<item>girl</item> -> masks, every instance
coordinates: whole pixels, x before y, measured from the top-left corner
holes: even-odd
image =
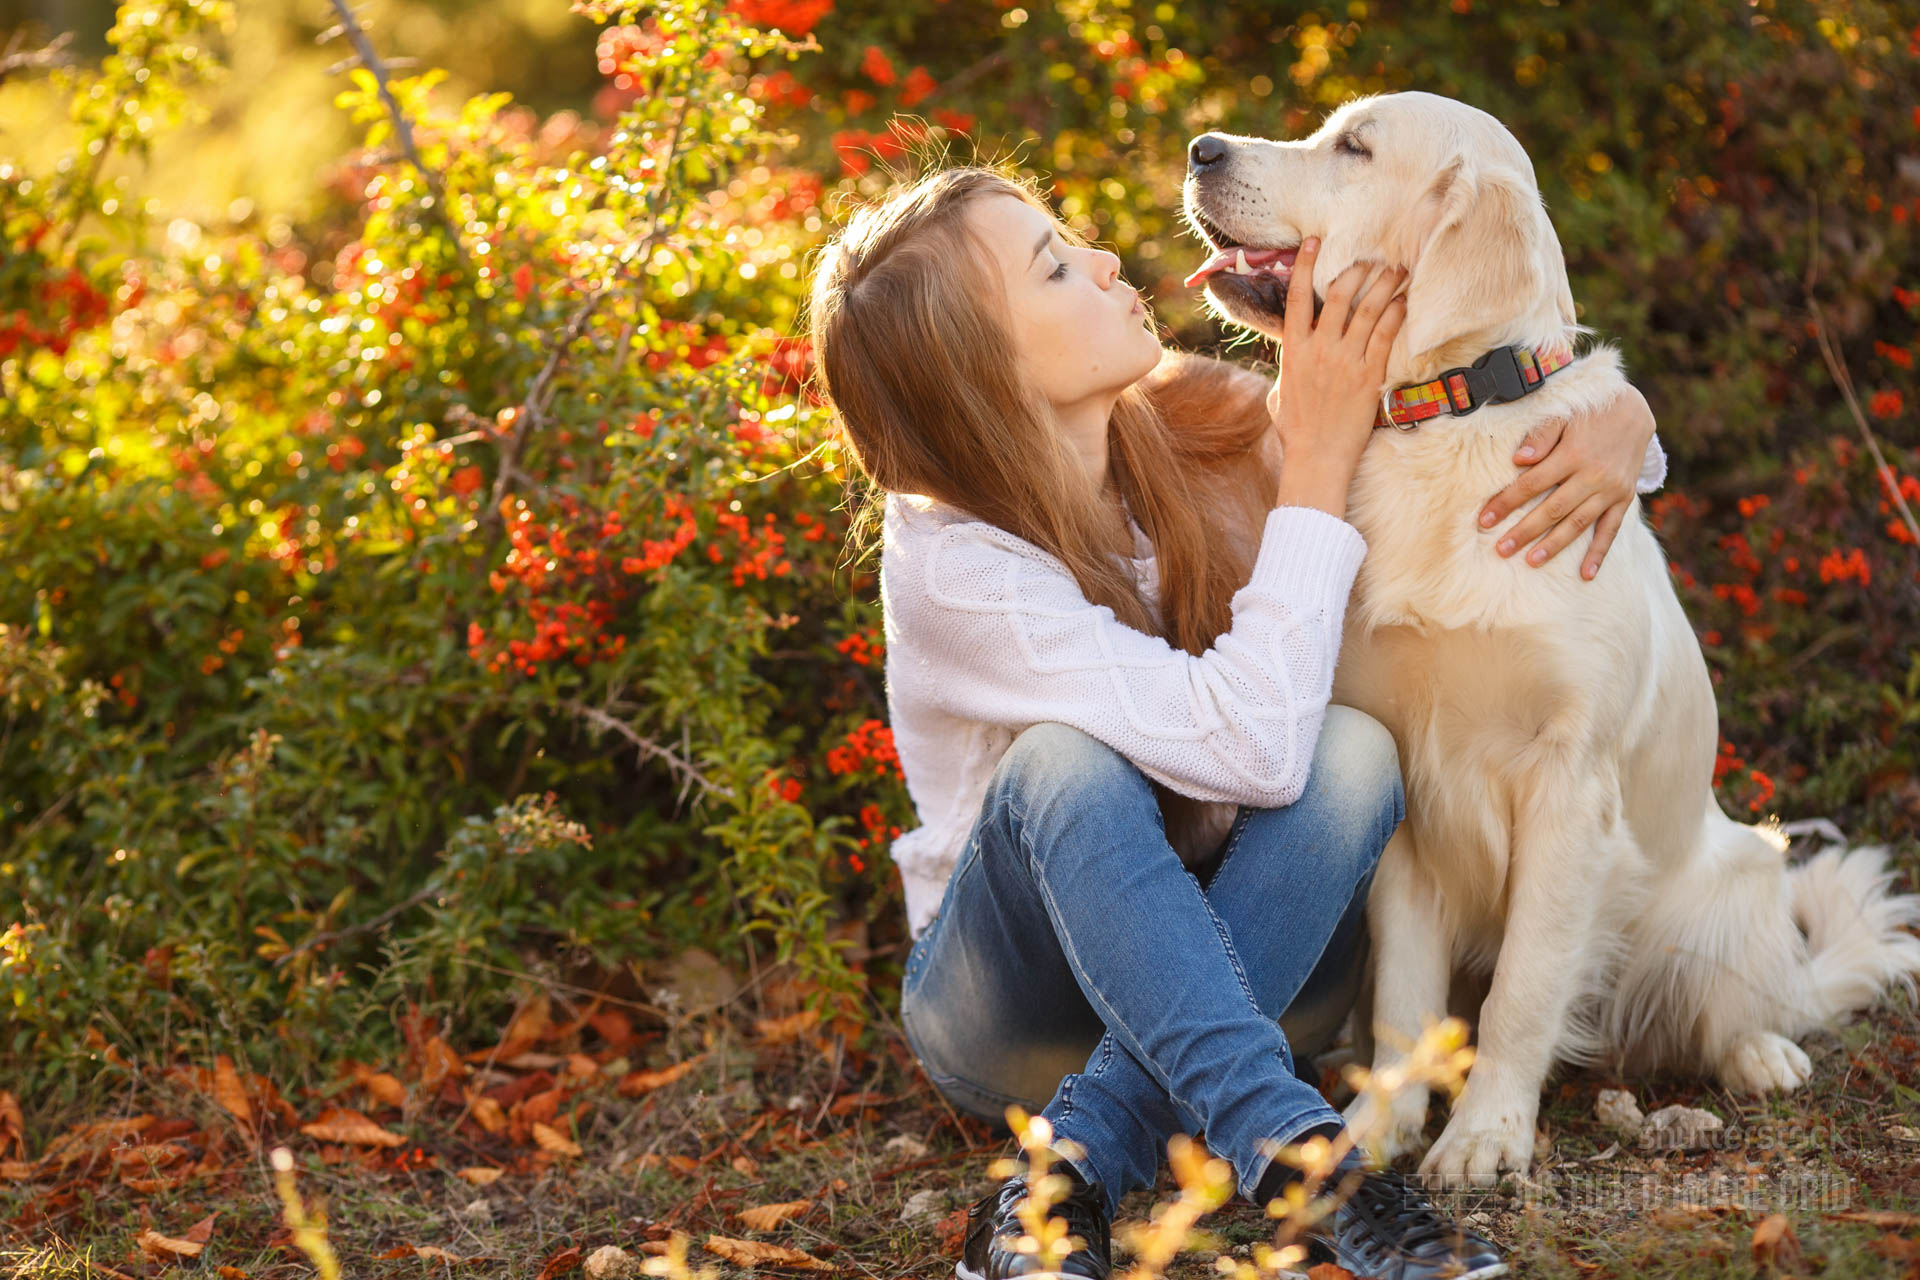
[[[1082,1242],[1059,1271],[1105,1280],[1111,1216],[1127,1190],[1153,1186],[1170,1135],[1204,1131],[1209,1152],[1232,1163],[1241,1193],[1263,1205],[1299,1174],[1273,1152],[1344,1127],[1296,1059],[1330,1042],[1348,1011],[1364,953],[1364,904],[1377,859],[1404,812],[1394,741],[1376,720],[1328,702],[1345,604],[1366,544],[1343,518],[1348,484],[1372,430],[1389,349],[1404,317],[1404,269],[1356,266],[1328,284],[1316,322],[1311,239],[1293,268],[1279,381],[1167,350],[1117,261],[1061,223],[1027,182],[987,168],[936,171],[858,212],[817,261],[809,307],[818,382],[862,471],[885,494],[881,575],[889,709],[896,747],[921,824],[895,841],[912,936],[900,1003],[907,1037],[928,1077],[955,1107],[1002,1126],[1009,1102],[1043,1115],[1072,1190],[1054,1210]],[[1546,458],[1490,504],[1496,519],[1558,478],[1556,510],[1588,512],[1555,524],[1543,502],[1514,537],[1551,556],[1599,516],[1587,565],[1597,567],[1643,467],[1660,460],[1644,402],[1637,397],[1526,445]],[[1355,1272],[1394,1277],[1503,1274],[1499,1251],[1447,1219],[1398,1174],[1364,1171],[1356,1152],[1341,1167],[1358,1189],[1315,1228],[1315,1250]],[[1019,1172],[974,1205],[956,1274],[966,1280],[1033,1274],[1037,1261],[1018,1251]]]

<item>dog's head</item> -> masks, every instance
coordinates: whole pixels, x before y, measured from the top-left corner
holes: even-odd
[[[1466,361],[1505,342],[1567,341],[1577,329],[1562,253],[1540,198],[1531,162],[1520,144],[1496,118],[1471,106],[1433,94],[1411,92],[1357,99],[1340,107],[1313,136],[1291,143],[1209,132],[1191,142],[1183,202],[1188,219],[1216,255],[1190,281],[1205,280],[1208,300],[1227,319],[1279,337],[1294,252],[1309,234],[1322,241],[1315,276],[1316,305],[1342,270],[1359,259],[1409,267],[1407,318],[1395,344],[1388,375],[1395,381]]]

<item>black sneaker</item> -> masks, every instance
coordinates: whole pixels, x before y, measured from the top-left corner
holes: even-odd
[[[1367,1171],[1356,1150],[1345,1155],[1322,1189],[1328,1195],[1357,1177],[1357,1184],[1344,1201],[1304,1232],[1310,1261],[1330,1261],[1357,1275],[1386,1280],[1483,1280],[1508,1274],[1508,1267],[1496,1245],[1437,1211],[1424,1191],[1395,1170]]]
[[[1037,1255],[1016,1252],[1014,1245],[1026,1231],[1016,1212],[1028,1192],[1024,1167],[970,1207],[961,1256],[954,1271],[959,1280],[1006,1280],[1010,1277],[1044,1280],[1051,1276],[1106,1280],[1111,1270],[1110,1224],[1105,1206],[1105,1190],[1100,1182],[1087,1183],[1069,1162],[1055,1158],[1048,1170],[1066,1175],[1072,1186],[1066,1196],[1051,1207],[1049,1217],[1066,1219],[1069,1234],[1080,1237],[1086,1245],[1068,1253],[1056,1271],[1043,1268]]]

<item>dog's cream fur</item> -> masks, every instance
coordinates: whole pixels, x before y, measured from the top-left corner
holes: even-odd
[[[1514,478],[1513,451],[1531,426],[1609,402],[1625,385],[1616,353],[1599,346],[1519,402],[1375,434],[1350,491],[1348,515],[1370,546],[1353,594],[1333,697],[1383,720],[1399,741],[1409,815],[1384,852],[1369,902],[1374,981],[1356,1023],[1382,1069],[1448,1007],[1455,979],[1486,981],[1471,1075],[1420,1171],[1456,1183],[1529,1168],[1542,1085],[1556,1061],[1711,1073],[1736,1092],[1795,1088],[1811,1067],[1796,1039],[1920,972],[1920,941],[1901,928],[1920,917],[1920,896],[1890,896],[1883,848],[1834,849],[1789,867],[1782,834],[1726,817],[1711,791],[1718,732],[1713,685],[1659,547],[1636,503],[1594,581],[1580,579],[1577,547],[1536,568],[1497,556],[1475,521],[1480,504]],[[1453,100],[1413,92],[1350,102],[1300,143],[1229,137],[1227,161],[1188,183],[1187,207],[1198,223],[1250,246],[1284,246],[1320,235],[1319,289],[1358,258],[1409,265],[1408,316],[1391,355],[1388,386],[1417,382],[1508,342],[1567,345],[1579,334],[1562,254],[1523,149],[1493,117]],[[1419,1144],[1430,1100],[1421,1089],[1403,1092],[1389,1116],[1349,1114],[1383,1159]],[[1278,336],[1279,319],[1238,281],[1209,291],[1228,317]]]

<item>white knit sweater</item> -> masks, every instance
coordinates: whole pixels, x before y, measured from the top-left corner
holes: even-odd
[[[1367,546],[1353,525],[1315,508],[1284,506],[1269,512],[1249,582],[1231,598],[1232,626],[1198,657],[1119,621],[1109,607],[1091,605],[1062,561],[1020,538],[935,499],[891,492],[885,500],[880,585],[886,645],[885,676],[893,741],[920,824],[893,840],[890,853],[901,871],[910,933],[916,938],[932,920],[1001,756],[1022,729],[1045,720],[1068,724],[1107,744],[1175,792],[1213,802],[1193,847],[1176,850],[1190,866],[1214,851],[1242,805],[1276,807],[1292,803],[1302,792],[1330,693],[1348,595]],[[1132,565],[1143,599],[1157,611],[1158,587],[1154,547],[1135,521]],[[1638,489],[1649,493],[1664,480],[1665,457],[1656,437],[1649,447]]]

